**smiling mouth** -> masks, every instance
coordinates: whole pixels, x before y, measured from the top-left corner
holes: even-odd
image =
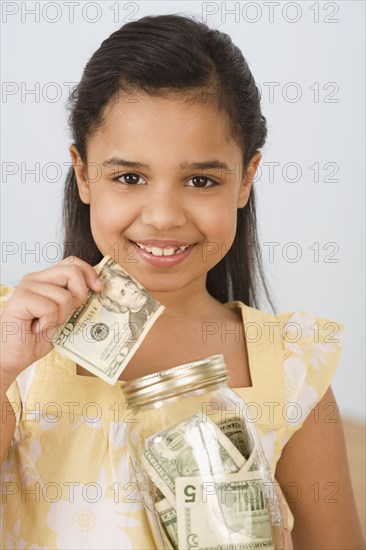
[[[176,247],[169,247],[161,248],[154,246],[147,246],[137,242],[133,243],[138,246],[141,249],[151,254],[151,255],[159,257],[164,256],[171,256],[179,254],[184,251],[192,245],[188,245]]]

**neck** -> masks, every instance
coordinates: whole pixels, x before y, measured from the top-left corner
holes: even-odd
[[[205,280],[200,279],[182,288],[172,291],[161,292],[149,291],[150,294],[157,300],[165,306],[166,310],[164,316],[188,316],[199,317],[212,311],[221,306],[220,302],[219,302],[209,294],[206,288]]]

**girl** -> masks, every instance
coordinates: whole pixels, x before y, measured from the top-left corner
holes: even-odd
[[[363,546],[351,487],[341,423],[330,384],[339,358],[343,325],[303,312],[271,314],[258,310],[258,277],[270,301],[261,266],[256,229],[255,197],[252,185],[266,137],[266,120],[261,114],[259,93],[245,59],[227,35],[185,16],[163,15],[130,22],[107,38],[87,64],[80,84],[71,97],[71,124],[74,140],[70,150],[73,165],[66,182],[64,205],[65,240],[63,261],[51,268],[24,276],[16,290],[4,289],[1,383],[2,404],[3,548],[154,548],[130,470],[125,431],[129,416],[120,390],[126,380],[221,352],[230,371],[230,385],[257,410],[257,428],[273,473],[283,492],[283,514],[295,548],[357,549]],[[52,349],[50,325],[62,323],[86,298],[88,289],[103,290],[92,266],[109,254],[167,308],[159,318],[114,387],[110,386]],[[260,336],[254,339],[248,327],[255,326]],[[313,487],[318,486],[321,498],[315,499]],[[289,534],[285,548],[292,548]]]

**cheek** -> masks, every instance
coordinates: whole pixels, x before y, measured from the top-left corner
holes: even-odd
[[[218,208],[212,209],[208,209],[202,214],[200,229],[206,238],[206,242],[203,246],[202,255],[202,260],[208,269],[210,269],[219,262],[226,255],[233,243],[235,236],[237,221],[237,209],[231,205],[227,205],[223,201]]]
[[[90,208],[91,225],[92,231],[99,235],[106,235],[116,233],[120,233],[130,222],[133,214],[131,208],[128,207],[127,201],[123,201],[119,196],[117,201],[115,197],[100,195],[98,196],[92,197]]]
[[[231,204],[226,204],[222,202],[213,208],[207,209],[202,216],[201,226],[204,233],[216,241],[221,242],[233,239],[235,235],[237,215],[237,209]]]

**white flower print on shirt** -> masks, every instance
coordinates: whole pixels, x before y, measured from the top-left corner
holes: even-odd
[[[341,330],[334,331],[335,323],[329,321],[329,333],[327,325],[319,326],[319,322],[324,320],[306,312],[299,311],[293,314],[287,324],[287,335],[296,334],[292,343],[290,337],[284,337],[284,345],[285,357],[284,366],[286,398],[285,420],[291,427],[293,433],[305,420],[319,400],[318,390],[313,385],[308,383],[308,377],[310,370],[315,369],[319,371],[329,368],[330,360],[329,355],[338,351],[343,335]]]
[[[272,464],[274,452],[274,448],[276,440],[277,435],[277,431],[274,430],[265,434],[260,437],[261,442],[264,453],[269,464]]]
[[[304,362],[300,357],[292,356],[285,360],[284,365],[285,382],[286,392],[286,403],[293,401],[297,398],[300,389],[304,383],[306,376],[307,370],[306,366]]]
[[[57,533],[57,547],[63,550],[73,550],[77,548],[85,548],[93,550],[131,548],[131,542],[125,528],[140,526],[140,522],[130,516],[131,506],[114,498],[106,498],[106,479],[104,468],[101,468],[96,483],[74,485],[69,493],[67,500],[61,500],[52,504],[46,520],[48,526]]]
[[[318,396],[316,390],[313,386],[304,383],[304,384],[295,400],[292,401],[287,404],[285,412],[285,418],[288,423],[295,427],[304,421],[314,407],[318,400]]]
[[[286,392],[286,406],[284,412],[285,420],[293,426],[296,426],[305,420],[318,398],[315,388],[306,382],[307,368],[305,363],[300,357],[290,356],[284,363],[285,382]]]
[[[126,444],[127,425],[126,422],[121,422],[111,421],[109,428],[109,439],[116,448],[120,449],[127,445]]]
[[[293,333],[297,332],[301,336],[314,336],[314,325],[316,321],[315,317],[312,313],[301,311],[295,311],[287,322],[285,326],[288,325],[286,328],[287,331]]]
[[[291,353],[301,356],[307,355],[310,356],[309,365],[318,370],[327,363],[327,359],[326,354],[335,353],[338,349],[340,343],[342,345],[343,331],[339,330],[334,330],[336,323],[330,322],[326,325],[320,327],[316,317],[312,314],[300,311],[293,314],[285,326],[284,337],[284,345]],[[329,338],[329,342],[325,341],[318,342],[319,330],[330,330],[324,337],[325,339]],[[291,334],[295,335],[292,340]]]
[[[337,346],[330,343],[315,343],[312,349],[312,355],[310,361],[310,366],[320,371],[321,366],[327,364],[327,358],[325,354],[333,353],[337,351]]]
[[[12,531],[7,531],[5,535],[6,537],[6,550],[50,550],[46,547],[41,547],[37,545],[33,544],[29,545],[29,544],[24,538],[19,538],[20,534],[20,530],[21,524],[20,520],[17,520],[14,525]]]

